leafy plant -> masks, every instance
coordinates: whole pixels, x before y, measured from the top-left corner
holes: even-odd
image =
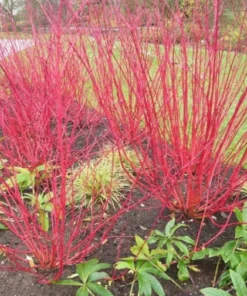
[[[53,284],[60,285],[78,286],[80,287],[77,291],[76,296],[86,296],[90,295],[94,296],[98,295],[99,296],[113,296],[113,294],[99,283],[97,282],[104,280],[110,280],[110,276],[105,272],[101,271],[110,267],[110,265],[106,263],[101,263],[96,259],[92,259],[90,260],[76,265],[76,274],[69,277],[71,278],[75,277],[79,277],[81,281],[77,281],[70,279],[66,279],[52,282]]]
[[[56,166],[52,166],[47,164],[43,164],[34,168],[10,167],[7,169],[14,175],[9,178],[3,182],[4,183],[0,185],[1,190],[6,190],[15,186],[16,186],[17,184],[21,191],[23,191],[29,188],[32,188],[39,185],[45,180],[50,178],[52,170],[56,169],[58,167]]]
[[[172,261],[175,261],[177,263],[178,273],[178,277],[180,281],[186,281],[189,277],[189,273],[188,268],[195,271],[199,271],[194,265],[190,265],[190,248],[195,244],[194,240],[187,236],[175,236],[175,232],[182,227],[188,227],[184,224],[175,224],[175,218],[174,218],[168,222],[166,226],[164,231],[162,232],[158,230],[154,230],[151,235],[148,239],[148,244],[157,244],[157,250],[165,250],[165,259],[167,267],[171,266]]]
[[[152,291],[160,296],[164,296],[165,293],[161,284],[156,278],[156,276],[166,280],[171,280],[171,278],[165,273],[166,269],[164,265],[159,261],[160,257],[164,256],[165,251],[159,250],[149,250],[149,246],[143,239],[136,235],[135,237],[136,245],[131,247],[130,251],[134,256],[127,257],[122,259],[116,263],[116,269],[120,270],[125,269],[129,270],[129,273],[134,275],[132,282],[130,291],[129,295],[132,295],[133,289],[135,284],[138,283],[138,295],[141,296],[143,295],[148,296],[152,296]]]
[[[43,230],[47,232],[49,229],[49,214],[52,210],[53,209],[53,205],[51,201],[53,196],[53,192],[45,193],[44,192],[36,195],[27,193],[23,195],[23,199],[25,199],[29,201],[31,206],[36,208],[38,217],[38,220]]]
[[[219,287],[225,287],[231,283],[231,271],[235,272],[241,276],[245,282],[247,279],[247,202],[245,202],[242,211],[236,207],[235,213],[238,220],[241,224],[235,228],[235,239],[227,242],[221,247],[217,248],[207,248],[200,251],[194,254],[192,258],[194,260],[198,260],[206,257],[207,256],[210,258],[215,257],[219,257],[224,263],[226,265],[225,270],[220,276],[218,281],[219,283]],[[218,266],[216,270],[215,278],[217,278]],[[220,265],[220,259],[217,264]]]
[[[234,287],[234,289],[236,292],[236,296],[246,296],[247,294],[247,287],[245,282],[242,276],[238,273],[232,270],[230,270],[230,277]],[[221,289],[213,288],[205,288],[200,290],[203,295],[206,296],[230,296],[233,295]]]

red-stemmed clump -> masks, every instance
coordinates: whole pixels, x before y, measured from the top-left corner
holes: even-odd
[[[182,212],[188,217],[211,217],[215,212],[230,211],[241,204],[240,189],[247,178],[246,167],[247,152],[246,147],[247,102],[246,75],[246,59],[245,52],[239,52],[239,47],[231,51],[222,51],[219,40],[221,25],[220,21],[224,10],[223,1],[215,0],[212,5],[198,2],[189,21],[201,30],[193,40],[186,34],[187,19],[182,10],[171,11],[169,20],[163,20],[162,10],[156,9],[155,23],[161,37],[161,43],[152,45],[143,42],[139,28],[142,18],[141,10],[129,17],[119,15],[119,19],[125,18],[125,29],[120,30],[116,40],[109,34],[103,39],[95,34],[94,39],[98,46],[99,56],[95,58],[98,68],[92,79],[95,89],[95,94],[104,113],[107,117],[114,135],[120,147],[125,140],[132,144],[143,161],[138,177],[139,183],[143,189],[153,193],[163,205],[174,211]],[[173,30],[179,31],[180,39],[174,38]],[[148,27],[152,20],[147,20]]]
[[[115,171],[108,164],[107,192],[102,188],[104,199],[99,202],[97,194],[91,188],[91,196],[86,192],[81,193],[81,200],[75,202],[74,182],[78,181],[75,175],[72,179],[70,175],[75,167],[79,176],[78,165],[82,170],[95,158],[102,158],[104,154],[103,147],[111,139],[107,121],[93,106],[93,97],[91,89],[91,79],[85,66],[84,61],[92,65],[91,54],[88,48],[88,36],[80,34],[80,27],[77,35],[69,35],[67,26],[63,27],[66,19],[62,22],[63,14],[54,18],[48,19],[50,26],[49,34],[39,34],[33,22],[33,46],[21,52],[14,52],[6,59],[0,60],[1,74],[1,96],[0,100],[1,112],[0,122],[1,136],[1,148],[0,221],[12,234],[12,238],[5,243],[0,244],[1,254],[6,255],[9,260],[1,268],[26,271],[38,276],[40,281],[47,283],[51,280],[56,280],[61,276],[65,265],[71,265],[80,262],[107,240],[107,236],[119,216],[128,210],[131,193],[126,192],[126,197],[119,200],[117,207],[111,207],[110,194],[113,187],[111,179]],[[89,171],[84,173],[83,186],[93,180]],[[49,6],[42,11],[48,18],[50,11]],[[59,9],[65,4],[61,3]]]

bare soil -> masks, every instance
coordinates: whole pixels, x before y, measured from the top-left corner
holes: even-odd
[[[97,258],[102,262],[113,264],[121,257],[130,256],[129,248],[134,244],[134,235],[137,234],[143,238],[148,235],[150,230],[154,225],[154,221],[158,220],[155,229],[163,230],[170,216],[164,214],[157,220],[159,215],[158,203],[154,200],[150,200],[138,208],[128,212],[123,216],[119,220],[113,229],[106,244],[104,245],[88,258]],[[57,295],[64,296],[74,296],[78,287],[47,285],[41,285],[37,283],[36,278],[28,274],[17,272],[0,271],[0,296],[53,296]],[[200,289],[211,285],[214,275],[217,261],[207,259],[196,262],[197,266],[200,269],[200,273],[191,272],[191,279],[184,283],[179,283],[176,274],[176,267],[172,268],[168,273],[172,278],[180,284],[181,288],[179,288],[173,283],[169,281],[161,281],[167,296],[201,296]],[[129,295],[131,276],[127,274],[122,278],[114,282],[110,289],[114,296],[119,296]],[[185,221],[188,227],[179,229],[179,235],[188,235],[195,239],[200,225],[200,221]],[[216,234],[219,229],[214,226],[210,221],[205,221],[202,231],[201,242],[206,242]],[[211,246],[221,246],[234,237],[234,228],[229,228],[215,240]],[[11,234],[7,231],[0,231],[0,243],[7,243],[11,241]],[[74,267],[69,267],[65,269],[64,278],[76,272]],[[216,221],[223,224],[224,220],[219,214]],[[108,271],[110,275],[114,271],[113,269]],[[5,259],[3,257],[0,263],[3,264]]]

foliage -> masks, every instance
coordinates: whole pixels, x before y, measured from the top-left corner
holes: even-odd
[[[52,212],[53,207],[53,203],[52,205],[51,200],[53,195],[52,192],[48,193],[43,193],[45,192],[38,194],[37,196],[34,194],[25,193],[23,196],[23,199],[29,201],[31,206],[36,208],[37,210],[38,220],[40,224],[42,229],[47,232],[49,229],[49,217],[48,213]]]
[[[238,273],[232,270],[230,270],[230,277],[234,287],[235,292],[236,290],[236,295],[239,296],[245,296],[247,293],[247,287],[245,282],[242,276]],[[203,294],[205,296],[229,296],[233,294],[231,294],[223,290],[214,288],[205,288],[200,290]]]
[[[235,212],[236,216],[240,224],[235,229],[235,239],[227,242],[221,247],[217,248],[207,248],[194,254],[192,258],[194,260],[203,259],[206,255],[210,258],[214,257],[218,257],[223,260],[223,261],[226,266],[225,270],[220,276],[218,281],[219,283],[219,287],[224,287],[230,284],[232,280],[231,272],[234,274],[238,274],[237,278],[241,277],[243,281],[247,281],[247,263],[246,265],[247,257],[247,202],[245,202],[242,211],[236,207]],[[217,273],[218,269],[217,268],[215,278],[218,276]]]
[[[90,260],[76,265],[76,274],[69,278],[76,277],[80,277],[81,282],[70,279],[61,280],[52,282],[54,283],[52,284],[61,285],[77,286],[81,287],[77,291],[76,296],[86,296],[90,295],[94,296],[112,296],[113,294],[99,283],[99,281],[106,280],[110,280],[110,276],[105,272],[101,271],[110,267],[110,265],[105,263],[101,263],[96,259],[92,259]]]
[[[4,181],[1,186],[1,190],[7,190],[16,186],[17,185],[22,192],[26,190],[27,189],[36,187],[41,185],[45,180],[50,179],[52,175],[52,171],[58,168],[57,166],[53,166],[48,164],[43,164],[33,168],[12,167],[8,167],[7,170],[14,175]]]
[[[170,277],[165,273],[166,269],[163,265],[159,260],[160,256],[164,253],[162,250],[154,250],[150,251],[147,243],[137,235],[135,237],[136,245],[130,248],[131,251],[134,256],[123,258],[116,263],[116,269],[125,269],[129,270],[129,273],[133,274],[134,278],[133,278],[129,295],[133,295],[132,294],[133,289],[136,282],[138,283],[138,295],[152,296],[152,291],[156,294],[160,296],[164,296],[165,293],[162,286],[156,278],[157,276],[166,280],[170,280]]]
[[[150,244],[156,244],[157,246],[156,250],[161,250],[165,252],[164,256],[167,268],[169,268],[172,262],[176,262],[178,270],[178,277],[180,281],[185,281],[189,279],[189,272],[188,268],[195,271],[200,271],[194,266],[189,264],[190,262],[190,251],[191,253],[190,247],[194,246],[195,241],[188,236],[175,236],[175,232],[182,227],[186,227],[186,224],[175,224],[175,218],[174,218],[168,222],[165,228],[164,233],[158,230],[154,230],[150,236],[147,241]]]

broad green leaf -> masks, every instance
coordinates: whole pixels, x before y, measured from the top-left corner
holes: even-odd
[[[241,210],[238,208],[237,207],[234,211],[237,218],[239,222],[243,222],[243,216]]]
[[[173,235],[176,231],[177,230],[182,227],[187,227],[187,225],[183,224],[177,224],[173,226],[170,231],[169,237],[173,236]]]
[[[181,251],[183,255],[189,256],[189,251],[186,245],[183,243],[182,242],[173,240],[173,244]]]
[[[230,270],[230,276],[234,287],[236,291],[237,296],[246,296],[247,294],[247,288],[245,283],[243,279],[240,274],[239,274],[232,270]]]
[[[230,296],[232,295],[227,292],[226,291],[214,288],[203,288],[205,289],[201,289],[200,292],[205,296]]]
[[[245,202],[242,209],[242,222],[247,223],[247,202]],[[244,226],[247,227],[246,223]]]
[[[146,272],[150,274],[150,273],[155,275],[163,279],[167,280],[171,280],[171,279],[164,271],[157,269],[153,267],[149,267],[151,268],[146,268],[145,271]]]
[[[242,258],[241,257],[242,261],[243,262],[240,262],[236,269],[236,272],[239,274],[245,279],[247,278],[247,263],[246,258],[244,262]],[[247,255],[246,253],[245,255]]]
[[[159,239],[159,238],[154,236],[150,236],[147,240],[148,245],[149,244],[153,244],[156,243]]]
[[[91,260],[81,263],[77,264],[76,267],[76,271],[78,274],[83,283],[86,283],[89,275],[90,275],[92,268],[95,265],[99,262],[98,259],[91,259]]]
[[[106,289],[102,286],[98,284],[94,283],[91,283],[91,282],[87,284],[88,288],[96,295],[103,296],[113,296],[113,295],[110,291]]]
[[[145,254],[143,255],[149,256],[150,254],[148,245],[145,240],[144,240],[140,237],[136,235],[135,236],[136,244],[138,244],[134,246],[130,249],[132,253],[136,256],[140,257],[139,255]]]
[[[36,168],[37,172],[40,172],[45,170],[47,168],[45,167],[49,168],[49,166],[47,167],[47,165],[43,164],[37,167]]]
[[[240,258],[242,262],[243,264],[243,262],[247,262],[247,250],[245,249],[244,251],[240,252],[239,253]]]
[[[235,270],[241,261],[240,252],[236,251],[230,256],[230,258],[228,264],[230,263],[230,268],[234,269]]]
[[[169,267],[173,259],[175,251],[174,253],[174,249],[170,242],[167,242],[167,251],[168,253],[166,259],[166,263],[168,267]]]
[[[165,233],[162,232],[158,230],[154,230],[152,234],[151,235],[151,236],[155,235],[153,236],[158,236],[162,238],[162,237],[165,238],[166,238],[166,237]]]
[[[178,264],[178,277],[181,282],[184,281],[188,280],[189,278],[189,272],[187,266],[183,263],[185,262],[179,261]]]
[[[53,204],[50,202],[46,202],[42,207],[41,205],[41,209],[48,212],[51,212],[53,208]]]
[[[106,279],[111,277],[105,272],[94,272],[92,273],[91,273],[88,279],[90,282],[95,281]]]
[[[227,263],[234,252],[236,247],[237,242],[235,241],[230,241],[226,243],[225,243],[223,247],[221,249],[221,253],[222,259],[223,259],[225,263]]]
[[[134,261],[120,261],[116,263],[116,268],[117,270],[124,269],[135,270],[135,266]]]
[[[0,230],[7,230],[8,229],[4,224],[0,223]]]
[[[170,232],[172,228],[175,224],[175,218],[174,218],[170,220],[167,224],[165,228],[165,233],[168,238],[170,236]]]
[[[211,248],[209,250],[209,256],[208,254],[209,258],[221,256],[221,252],[222,252],[221,248],[217,249]]]
[[[188,236],[178,236],[175,238],[179,240],[187,243],[193,245],[195,244],[195,241],[191,238]]]
[[[204,249],[203,249],[194,253],[192,257],[192,260],[199,260],[203,259],[207,256],[209,255],[209,250],[210,249],[206,248]]]
[[[108,269],[111,265],[107,263],[98,263],[98,264],[93,266],[91,270],[93,272],[99,271],[104,269]]]
[[[38,219],[39,223],[44,231],[47,232],[48,232],[49,228],[49,218],[48,213],[47,213],[42,210],[40,210],[39,213]]]
[[[64,285],[68,286],[66,285],[73,286],[83,286],[83,284],[81,282],[72,280],[70,279],[65,279],[63,280],[53,281],[52,284],[60,285]]]
[[[82,286],[84,287],[79,288],[76,293],[76,296],[88,296],[89,294],[88,290],[86,286]]]
[[[165,292],[164,292],[163,288],[158,280],[152,275],[151,274],[147,274],[146,276],[150,283],[151,287],[155,293],[159,296],[165,296]]]
[[[16,183],[20,186],[27,187],[33,184],[34,180],[34,179],[30,173],[20,173],[15,176],[16,180]]]
[[[168,250],[158,248],[156,249],[151,250],[150,254],[152,258],[153,257],[158,258],[162,258],[166,257],[167,251]]]
[[[152,288],[147,276],[147,273],[143,272],[142,273],[138,272],[137,277],[139,289],[139,293],[140,295],[151,296],[152,292]]]

